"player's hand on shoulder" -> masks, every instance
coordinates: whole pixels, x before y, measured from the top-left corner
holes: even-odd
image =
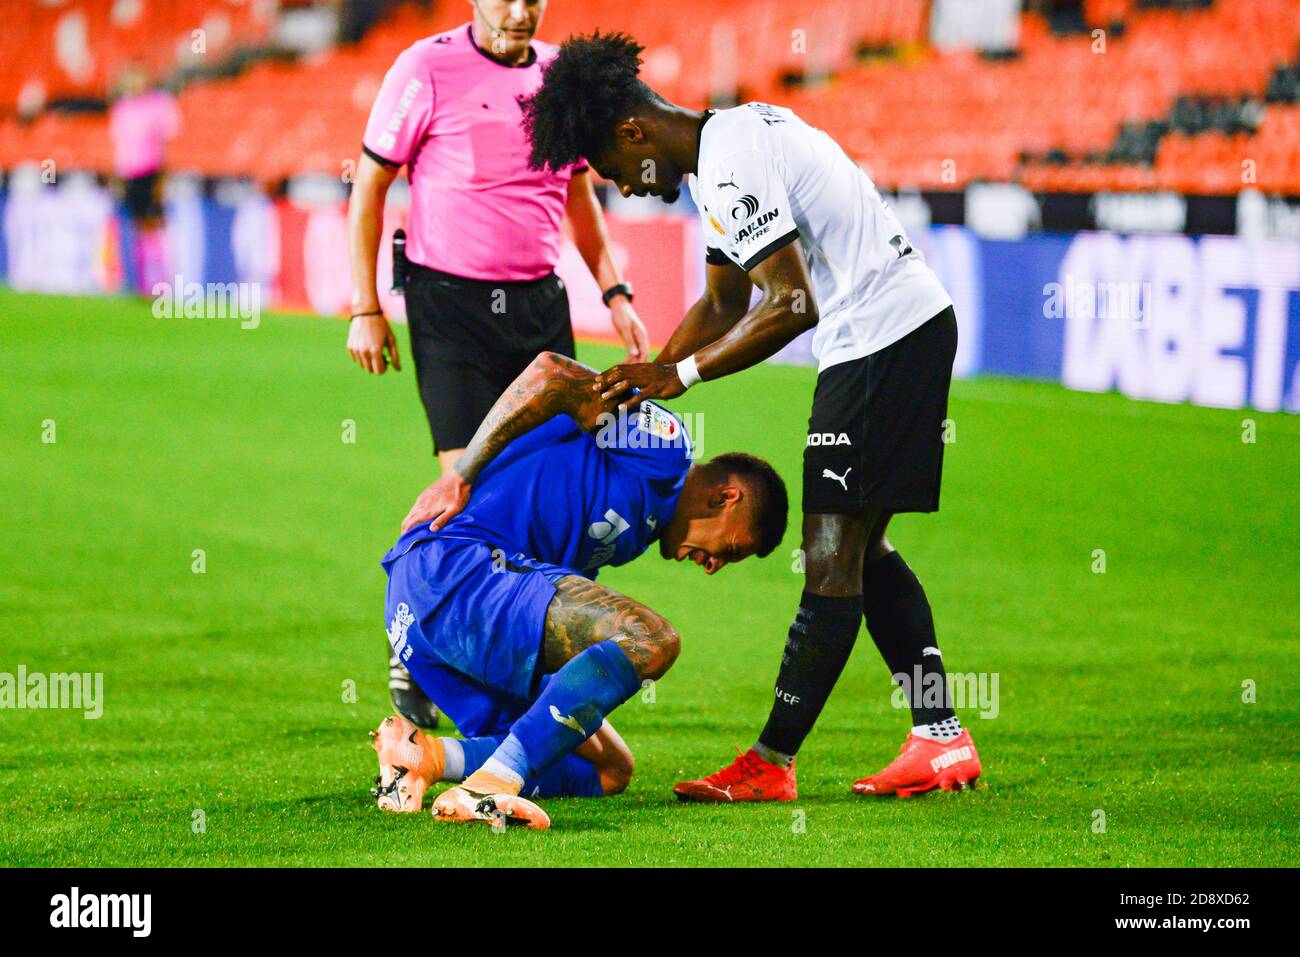
[[[598,376],[594,388],[600,393],[603,402],[617,402],[622,410],[637,407],[642,399],[671,399],[683,394],[686,390],[674,363],[623,363],[610,368]]]
[[[429,523],[431,530],[438,531],[464,510],[470,499],[471,485],[453,469],[445,473],[421,493],[403,521],[401,528],[402,534],[418,524]]]
[[[356,362],[364,369],[375,374],[381,374],[385,372],[390,361],[396,371],[401,371],[396,335],[381,311],[370,314],[356,315],[351,319],[347,344],[348,351]]]

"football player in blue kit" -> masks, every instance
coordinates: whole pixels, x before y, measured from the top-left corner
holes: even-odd
[[[384,810],[419,811],[425,792],[435,780],[461,781],[433,801],[433,816],[447,821],[495,821],[544,829],[550,823],[545,811],[524,796],[595,796],[621,792],[631,778],[632,756],[606,718],[615,708],[668,670],[679,652],[679,636],[652,608],[594,582],[600,567],[629,563],[657,540],[663,558],[696,563],[709,575],[751,555],[767,556],[780,544],[787,524],[788,499],[784,483],[768,463],[746,453],[729,453],[695,464],[691,439],[680,419],[652,401],[616,414],[593,387],[596,371],[556,353],[539,355],[493,406],[459,460],[422,494],[405,520],[401,537],[382,560],[389,577],[385,614],[390,643],[419,685],[456,724],[464,738],[430,737],[399,715],[384,720],[374,737],[381,771],[375,792]]]

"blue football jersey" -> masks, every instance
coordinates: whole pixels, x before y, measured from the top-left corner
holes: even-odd
[[[541,562],[564,566],[593,578],[600,567],[621,565],[637,557],[655,540],[673,513],[692,457],[692,441],[680,419],[659,405],[646,400],[637,412],[609,416],[598,432],[587,434],[567,415],[558,416],[510,443],[483,471],[475,483],[468,507],[437,534],[424,522],[405,533],[382,560],[386,566],[420,542],[439,535],[481,541]]]

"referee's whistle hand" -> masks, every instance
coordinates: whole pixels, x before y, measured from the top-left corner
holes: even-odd
[[[627,362],[641,362],[649,353],[650,348],[648,334],[643,323],[626,297],[620,294],[614,297],[610,303],[610,317],[611,323],[627,351]]]
[[[347,345],[350,355],[363,369],[374,374],[384,374],[390,361],[395,370],[400,371],[401,367],[396,337],[385,317],[380,312],[372,315],[358,315],[351,319]]]

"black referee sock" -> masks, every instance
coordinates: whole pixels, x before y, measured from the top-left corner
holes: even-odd
[[[937,644],[932,613],[922,585],[898,552],[891,552],[886,556],[864,566],[862,608],[867,628],[893,676],[904,675],[914,726],[927,725],[954,717],[944,666]]]
[[[859,619],[863,605],[861,596],[829,597],[804,591],[795,620],[790,627],[776,686],[776,697],[766,724],[759,738],[760,750],[785,758],[793,758],[814,725],[851,652],[859,630]]]

